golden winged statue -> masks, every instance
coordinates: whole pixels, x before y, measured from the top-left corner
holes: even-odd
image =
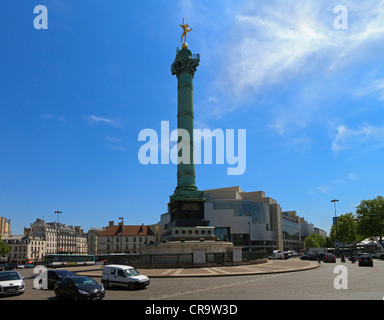
[[[183,17],[183,25],[180,25],[183,30],[183,35],[182,33],[180,44],[183,40],[183,36],[184,38],[184,43],[186,43],[187,33],[193,30],[191,29],[193,28],[187,28],[189,27],[188,23],[186,24],[185,25],[185,20]]]

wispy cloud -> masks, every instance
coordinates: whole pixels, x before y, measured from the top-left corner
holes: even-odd
[[[114,120],[108,118],[96,116],[94,115],[93,115],[86,117],[87,120],[89,125],[100,124],[105,124],[113,126],[118,126],[118,123]]]
[[[60,116],[56,116],[49,114],[41,114],[40,117],[46,119],[51,119],[56,120],[61,122],[65,122],[65,118]]]
[[[336,16],[333,12],[332,4],[313,1],[302,1],[277,2],[273,1],[264,6],[259,4],[249,5],[235,14],[235,22],[231,37],[232,41],[225,59],[224,70],[226,76],[223,85],[226,91],[239,98],[244,97],[244,93],[258,93],[263,87],[273,84],[285,82],[300,74],[316,71],[321,73],[345,66],[364,57],[364,53],[376,45],[384,36],[384,4],[377,1],[359,5],[358,11],[355,5],[348,1],[344,4],[354,16],[353,27],[346,30],[336,30],[333,26],[333,20]]]
[[[323,194],[328,194],[337,190],[343,185],[352,183],[352,181],[356,181],[359,179],[358,178],[357,174],[353,173],[349,173],[346,178],[345,174],[339,178],[328,181],[316,186],[314,189],[316,191],[310,190],[309,193],[311,194],[315,194],[319,192]]]
[[[337,82],[335,78],[350,67],[366,61],[367,53],[376,54],[382,46],[384,35],[384,2],[377,0],[359,3],[347,0],[342,3],[348,10],[348,30],[339,30],[334,28],[333,22],[337,15],[332,11],[337,3],[304,0],[290,1],[223,1],[217,14],[212,16],[212,10],[200,10],[198,2],[182,1],[184,11],[192,13],[191,21],[199,24],[208,23],[209,27],[199,28],[210,30],[215,27],[218,32],[212,34],[207,31],[194,31],[204,32],[204,43],[198,43],[204,50],[204,59],[215,71],[216,76],[206,90],[210,100],[201,101],[201,105],[209,105],[207,116],[218,118],[243,106],[249,101],[260,101],[264,93],[289,87],[293,81],[303,80],[295,98],[281,107],[275,104],[275,97],[269,96],[274,102],[270,104],[271,116],[269,126],[276,132],[282,135],[296,128],[305,128],[313,121],[317,121],[319,114],[329,103],[321,107],[315,103],[323,89],[327,91],[330,97],[332,93],[350,92],[349,84]],[[384,98],[383,81],[374,82],[367,90]],[[316,82],[321,84],[321,88],[316,88]],[[206,42],[211,46],[206,49]],[[256,107],[262,103],[254,103]],[[329,79],[332,83],[327,86]]]
[[[369,95],[375,96],[378,100],[383,101],[384,101],[384,78],[380,78],[372,81],[364,87],[362,88],[357,89],[355,92],[358,97],[363,97]]]
[[[370,151],[378,149],[384,147],[384,126],[378,126],[366,125],[362,126],[358,129],[351,129],[344,125],[338,125],[337,130],[336,136],[332,143],[332,150],[337,153],[344,150],[348,150],[353,149],[353,150]]]

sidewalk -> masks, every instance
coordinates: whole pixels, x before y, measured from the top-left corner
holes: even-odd
[[[157,269],[138,268],[139,272],[151,278],[164,278],[187,277],[205,277],[228,276],[255,275],[279,273],[303,271],[317,268],[321,265],[316,261],[310,261],[295,259],[291,259],[287,260],[269,260],[263,264],[255,264],[236,266],[206,267],[198,268],[155,268]],[[79,275],[84,275],[92,277],[101,277],[103,265],[94,265],[96,266],[78,267],[74,267],[69,269]]]

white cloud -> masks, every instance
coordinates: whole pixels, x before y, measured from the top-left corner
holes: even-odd
[[[303,1],[270,2],[266,5],[259,5],[249,6],[236,14],[235,25],[232,31],[231,42],[224,63],[224,72],[226,81],[222,82],[226,91],[239,98],[244,97],[245,93],[257,93],[265,86],[271,84],[284,83],[293,77],[305,72],[315,72],[324,73],[358,60],[364,57],[364,51],[368,50],[384,38],[384,4],[377,1],[361,4],[356,9],[356,3],[346,1],[345,5],[354,19],[349,19],[349,30],[336,30],[333,26],[333,21],[336,16],[333,12],[333,4],[310,1]]]
[[[379,126],[365,125],[356,130],[347,127],[343,125],[339,125],[337,128],[337,133],[335,138],[332,144],[332,150],[335,152],[339,152],[343,150],[348,150],[352,149],[356,150],[369,151],[375,150],[384,147],[384,126]]]
[[[380,78],[372,81],[363,88],[362,88],[355,90],[356,95],[359,97],[363,97],[368,95],[372,95],[376,96],[378,100],[383,101],[384,101],[384,78]]]
[[[113,120],[107,118],[95,116],[96,115],[92,115],[90,116],[85,118],[89,121],[88,122],[90,125],[102,123],[107,124],[113,126],[117,126],[117,123]]]
[[[51,115],[52,114],[41,114],[40,117],[46,119],[52,119],[57,120],[61,122],[65,122],[65,121],[64,117]]]

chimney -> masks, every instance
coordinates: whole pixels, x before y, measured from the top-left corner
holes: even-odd
[[[123,232],[124,226],[124,222],[123,218],[118,218],[122,221],[117,225],[119,225],[119,229],[122,234]]]
[[[114,221],[109,221],[109,228],[113,226],[114,226]]]

